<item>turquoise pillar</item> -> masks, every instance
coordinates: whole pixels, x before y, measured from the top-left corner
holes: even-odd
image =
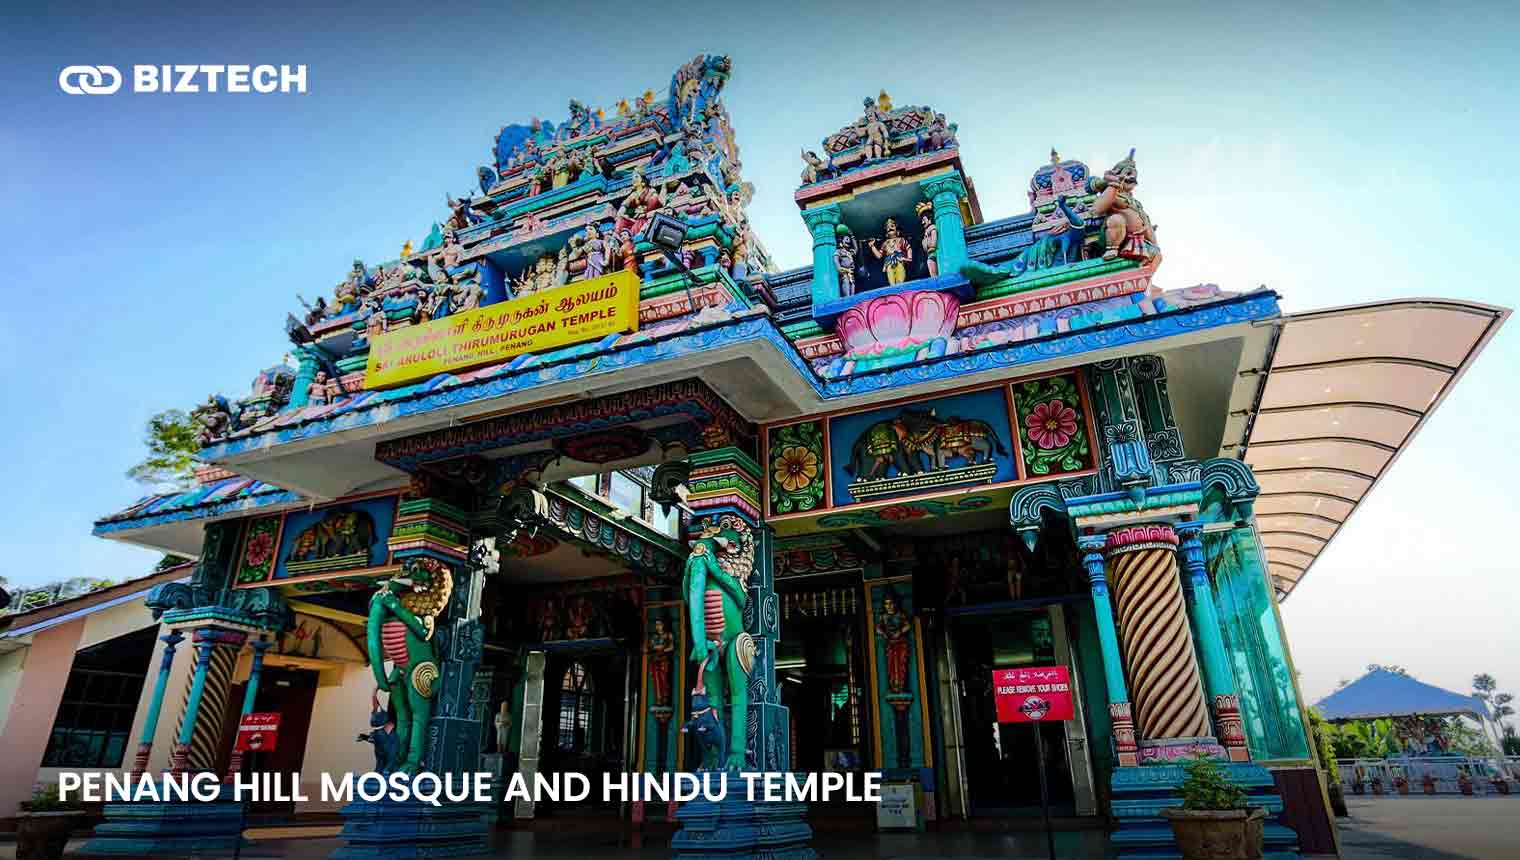
[[[1205,686],[1214,711],[1216,734],[1232,760],[1248,760],[1235,683],[1225,647],[1212,587],[1205,564],[1204,549],[1201,538],[1203,523],[1187,522],[1174,527],[1179,539],[1178,552],[1183,563],[1185,591],[1190,619],[1200,653]]]
[[[289,408],[294,409],[304,408],[309,402],[310,387],[319,369],[315,355],[308,349],[298,347],[293,351],[298,359],[298,365],[289,400]]]
[[[246,715],[253,712],[254,705],[258,689],[265,653],[272,645],[272,641],[261,637],[252,644],[253,654],[250,670],[250,675],[246,686],[244,699],[240,713]]]
[[[240,715],[245,716],[253,712],[258,691],[262,667],[265,653],[272,644],[270,640],[261,637],[252,644],[253,654],[251,661],[249,678],[246,684]],[[235,783],[236,775],[243,770],[243,754],[237,747],[235,731],[234,736],[234,747],[231,753],[227,770],[223,782],[229,784]]]
[[[215,639],[201,635],[207,631],[197,631],[193,641],[197,654],[191,688],[189,693],[171,761],[171,771],[178,773],[186,769],[190,746],[193,739],[199,709],[204,693],[213,651],[216,645]]]
[[[1132,709],[1123,672],[1123,665],[1115,622],[1106,579],[1104,549],[1106,545],[1105,536],[1080,536],[1078,542],[1090,584],[1103,660],[1113,737],[1118,760],[1121,766],[1132,766],[1138,763],[1136,742]]]
[[[150,707],[142,731],[133,770],[133,775],[140,775],[146,771],[162,709],[163,701],[177,646],[185,638],[179,631],[174,630],[159,638],[165,643],[161,663],[150,703]]]
[[[815,307],[841,298],[839,280],[834,258],[837,245],[836,229],[840,221],[841,213],[838,205],[830,205],[804,210],[801,214],[812,235],[813,241],[813,267],[812,300]]]
[[[959,201],[966,196],[966,189],[963,181],[957,173],[948,173],[920,181],[919,186],[925,197],[932,203],[937,237],[936,259],[938,272],[942,275],[955,274],[969,260],[965,237],[965,226]]]

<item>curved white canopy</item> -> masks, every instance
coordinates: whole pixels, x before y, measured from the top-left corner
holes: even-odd
[[[1508,309],[1467,302],[1414,298],[1287,316],[1270,324],[1280,326],[1247,436],[1244,459],[1253,469],[1262,488],[1255,509],[1272,579],[1280,600],[1290,594],[1331,540],[1510,314]]]

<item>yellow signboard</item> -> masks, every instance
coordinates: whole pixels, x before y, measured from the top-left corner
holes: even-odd
[[[371,342],[365,377],[365,388],[383,388],[486,364],[504,361],[520,354],[537,352],[638,329],[639,278],[635,271],[627,270],[607,275],[376,335]]]

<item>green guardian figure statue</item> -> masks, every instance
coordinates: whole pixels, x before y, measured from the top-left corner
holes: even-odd
[[[749,678],[757,648],[754,638],[743,629],[742,612],[748,600],[746,590],[754,565],[754,539],[749,527],[733,514],[723,514],[704,523],[690,544],[683,584],[693,642],[690,659],[696,663],[696,681],[693,691],[693,711],[702,710],[715,715],[728,714],[726,732],[713,732],[698,739],[704,746],[702,770],[741,771],[745,765]],[[718,744],[708,743],[707,738],[722,738]]]
[[[372,671],[380,690],[388,692],[396,714],[395,758],[387,763],[390,771],[415,775],[421,767],[425,740],[439,673],[439,659],[433,639],[436,616],[447,606],[452,590],[452,577],[447,565],[431,557],[407,558],[400,573],[385,582],[372,597],[367,622],[367,639]],[[388,675],[385,666],[387,661],[393,664]]]

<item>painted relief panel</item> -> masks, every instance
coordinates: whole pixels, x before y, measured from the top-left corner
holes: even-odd
[[[1025,380],[1011,385],[1016,416],[1022,470],[1026,477],[1039,478],[1086,471],[1094,467],[1094,453],[1088,430],[1088,419],[1078,385],[1076,373]]]
[[[270,578],[276,562],[276,552],[280,534],[281,515],[257,518],[249,524],[239,561],[236,582],[240,584],[262,582]]]
[[[832,502],[838,506],[934,492],[939,490],[1010,481],[1018,478],[1004,390],[995,388],[840,416],[830,420],[831,469],[830,473]]]
[[[282,536],[276,578],[298,577],[338,571],[379,566],[387,562],[387,542],[394,524],[397,498],[386,496],[343,503],[324,508],[287,514]]]
[[[817,420],[771,428],[768,432],[769,471],[770,513],[776,515],[810,511],[823,506],[826,490],[825,456],[823,422]]]

